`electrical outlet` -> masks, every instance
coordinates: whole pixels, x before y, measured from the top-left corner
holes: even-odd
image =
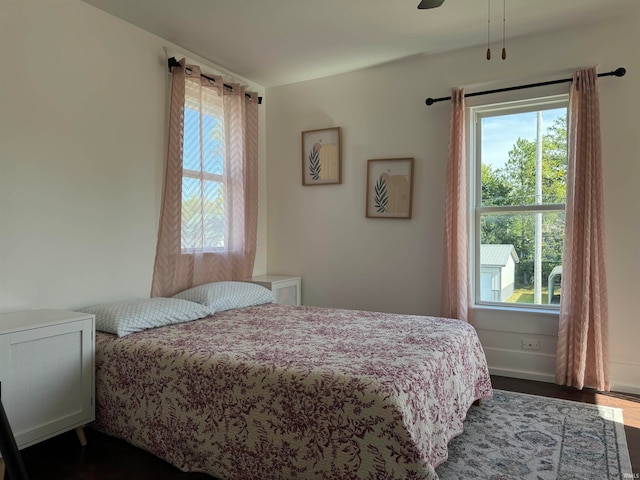
[[[521,341],[521,345],[522,349],[531,350],[539,350],[540,348],[540,344],[539,340],[528,340],[522,339]]]

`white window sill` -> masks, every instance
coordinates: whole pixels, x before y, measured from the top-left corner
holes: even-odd
[[[513,307],[506,305],[489,305],[484,304],[480,305],[473,305],[472,308],[474,311],[485,312],[489,313],[494,311],[503,312],[514,314],[522,313],[555,317],[559,317],[559,308],[546,308],[524,307]]]
[[[476,329],[503,332],[538,335],[557,336],[559,320],[559,310],[553,310],[529,308],[516,308],[505,306],[492,306],[482,305],[473,307],[473,323]]]

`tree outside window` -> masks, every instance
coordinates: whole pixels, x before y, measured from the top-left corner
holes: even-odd
[[[567,100],[563,99],[474,108],[476,122],[475,137],[475,152],[476,180],[474,227],[476,248],[475,277],[476,302],[556,306],[559,301],[563,252],[564,210],[566,194],[567,146]],[[553,289],[549,289],[551,272]]]

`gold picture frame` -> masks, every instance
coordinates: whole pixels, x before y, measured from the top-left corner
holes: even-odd
[[[381,218],[412,219],[412,205],[414,158],[395,158],[393,159],[369,159],[367,165],[366,210],[366,218]]]
[[[342,184],[341,169],[341,127],[331,127],[322,129],[303,131],[301,134],[302,156],[302,186],[318,185]]]

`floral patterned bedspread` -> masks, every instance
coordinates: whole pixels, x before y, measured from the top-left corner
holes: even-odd
[[[439,318],[271,304],[218,313],[206,319],[144,331],[120,338],[106,333],[97,333],[96,348],[97,429],[147,450],[186,471],[206,472],[220,479],[437,479],[434,468],[447,459],[447,443],[463,431],[463,421],[473,401],[493,395],[484,353],[474,329],[465,322]]]

